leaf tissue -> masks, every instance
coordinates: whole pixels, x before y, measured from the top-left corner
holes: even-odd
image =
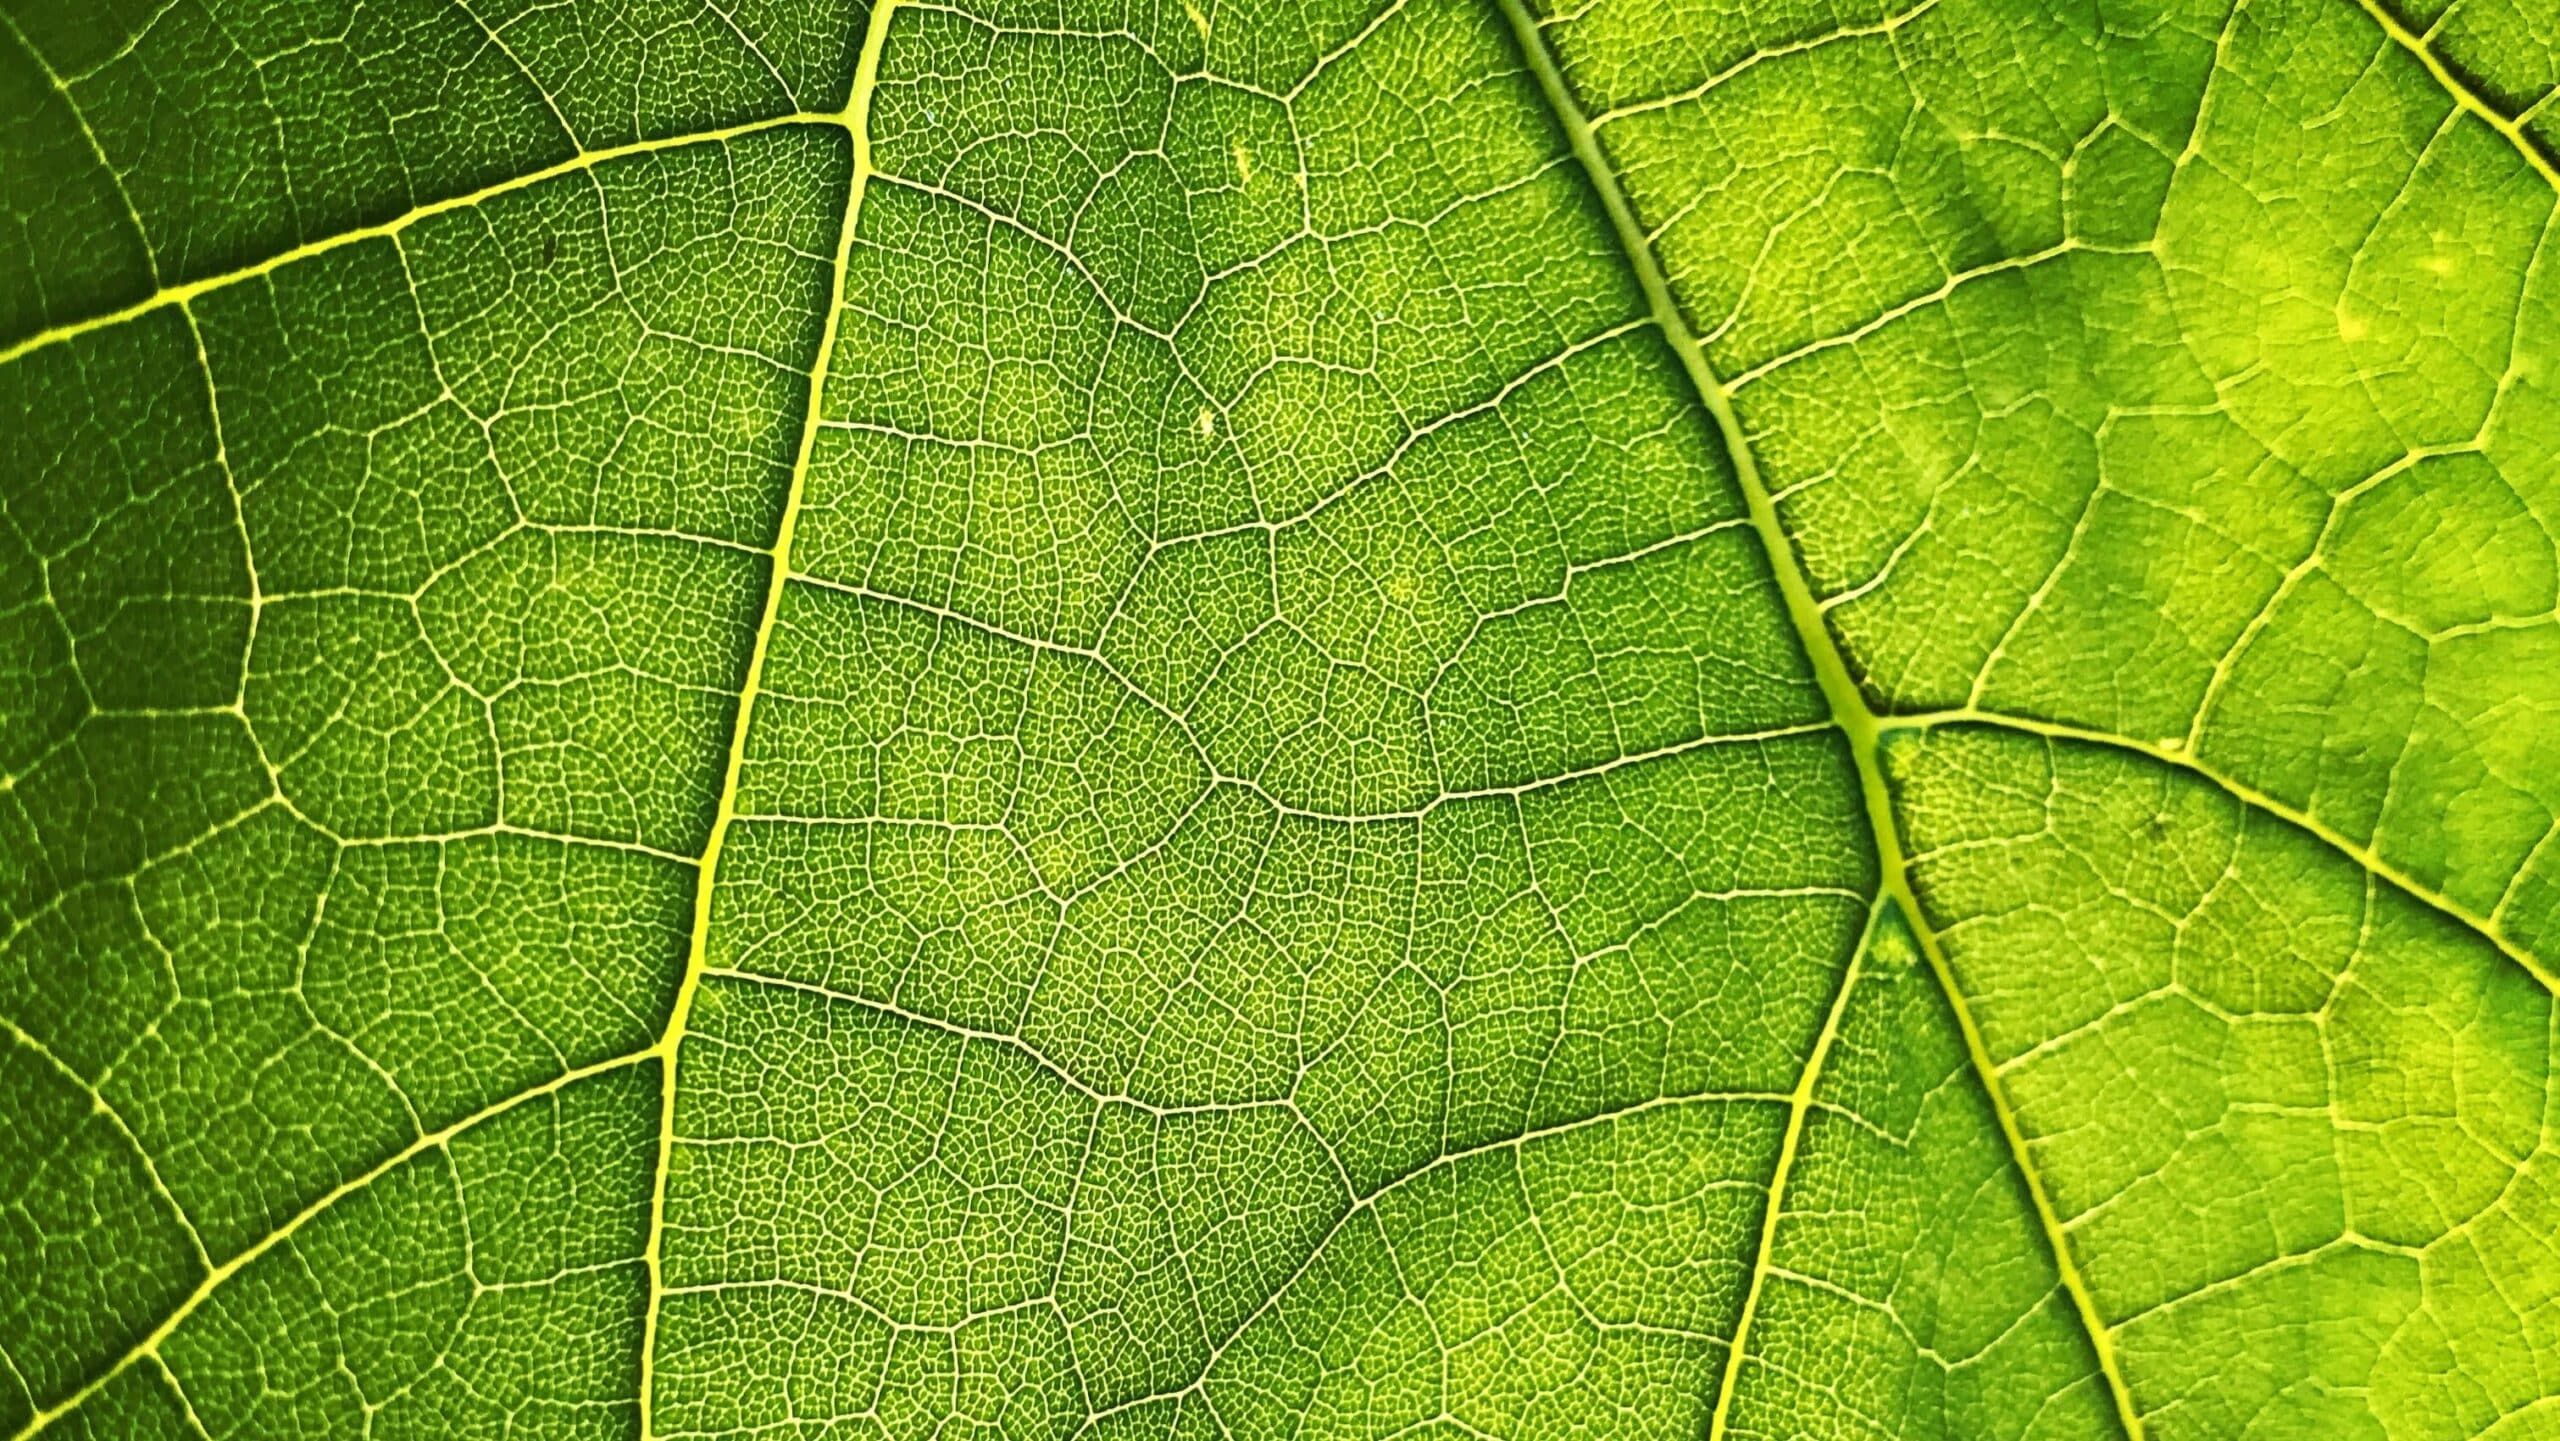
[[[2560,1420],[2560,5],[2502,0],[0,0],[0,1435],[76,1438],[766,1438],[2538,1441]]]

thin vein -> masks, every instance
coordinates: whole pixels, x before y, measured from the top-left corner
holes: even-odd
[[[84,144],[115,192],[155,286],[160,284],[159,258],[123,175],[114,167],[69,82],[57,72],[10,15],[0,11],[0,25],[39,69],[76,124]],[[0,361],[8,358],[6,352],[0,352]]]

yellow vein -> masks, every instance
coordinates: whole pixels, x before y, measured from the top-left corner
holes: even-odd
[[[159,1172],[159,1165],[118,1108],[103,1094],[104,1073],[95,1085],[42,1041],[6,1016],[0,1016],[0,1034],[31,1053],[90,1100],[90,1115],[102,1118],[114,1129],[141,1164],[152,1191],[165,1204],[185,1236],[199,1268],[212,1269],[213,1262],[192,1219]]]
[[[739,785],[755,707],[784,592],[790,582],[792,545],[821,419],[825,385],[839,331],[846,278],[865,191],[873,173],[868,114],[896,0],[879,0],[871,12],[845,112],[835,119],[849,130],[852,148],[851,171],[818,341],[809,370],[803,422],[771,551],[767,586],[740,695],[713,821],[700,861],[687,962],[656,1050],[664,1055],[657,1153],[644,1249],[648,1293],[641,1344],[638,1403],[641,1437],[654,1435],[654,1365],[663,1283],[663,1242],[669,1167],[674,1137],[678,1050],[706,964],[708,939],[721,853],[736,816]]]
[[[2412,54],[2459,107],[2479,117],[2506,139],[2553,189],[2560,190],[2560,171],[2556,171],[2552,160],[2518,122],[2490,105],[2447,66],[2423,37],[2411,31],[2377,0],[2358,0],[2362,8],[2393,42]]]
[[[392,236],[431,216],[473,207],[512,192],[624,158],[733,140],[775,129],[807,125],[843,126],[844,115],[792,113],[724,127],[582,151],[553,164],[496,182],[471,192],[427,202],[391,219],[308,241],[246,265],[161,288],[124,306],[44,329],[0,349],[0,366],[47,347],[129,322],[150,313],[362,241]]]
[[[30,40],[12,17],[0,12],[0,25],[38,68],[77,126],[86,147],[116,193],[155,288],[161,283],[159,259],[123,176],[115,170],[76,95],[47,58]]]
[[[1891,35],[1933,9],[1938,0],[1922,0],[1873,24],[1849,25],[1763,48],[1758,48],[1697,83],[1671,93],[1622,104],[1590,118],[1590,127],[1596,131],[1629,118],[1697,102],[1743,75],[1768,63],[1786,60],[1844,42]]]
[[[207,1272],[197,1285],[143,1338],[71,1395],[33,1416],[17,1435],[24,1441],[73,1412],[137,1362],[154,1357],[170,1335],[225,1282],[351,1195],[363,1190],[427,1152],[442,1149],[460,1135],[527,1102],[557,1093],[578,1082],[655,1058],[655,1047],[565,1070],[547,1081],[509,1096],[445,1126],[424,1133],[368,1169],[335,1185],[253,1244]]]
[[[499,29],[492,29],[473,7],[470,0],[453,0],[454,6],[481,31],[489,45],[497,51],[540,100],[564,139],[574,148],[581,144],[580,138],[552,96],[504,38]]]
[[[1751,1328],[1772,1264],[1771,1259],[1786,1191],[1821,1074],[1860,976],[1860,966],[1884,908],[1880,892],[1859,935],[1855,940],[1835,996],[1789,1100],[1788,1119],[1770,1182],[1749,1284],[1727,1350],[1721,1380],[1708,1428],[1708,1441],[1726,1441],[1733,1398],[1736,1394]]]
[[[2474,912],[2380,855],[2374,845],[2357,840],[2311,814],[2200,761],[2189,751],[2095,729],[1971,707],[1878,719],[1880,730],[1918,730],[1948,725],[1977,724],[2046,738],[2129,752],[2205,780],[2245,806],[2304,831],[2381,880],[2482,938],[2555,994],[2560,994],[2560,977],[2497,926],[2494,920]]]
[[[1884,890],[1900,908],[1956,1019],[1962,1038],[2050,1247],[2059,1282],[2080,1318],[2120,1424],[2130,1441],[2143,1441],[2144,1429],[2115,1355],[2113,1340],[2073,1256],[2062,1222],[2031,1159],[2025,1137],[1961,991],[1913,892],[1879,752],[1880,729],[1828,629],[1787,537],[1729,399],[1670,291],[1667,281],[1622,189],[1523,0],[1496,0],[1516,34],[1525,59],[1591,182],[1657,323],[1723,438],[1754,529],[1768,556],[1782,599],[1834,719],[1847,737],[1879,856]]]

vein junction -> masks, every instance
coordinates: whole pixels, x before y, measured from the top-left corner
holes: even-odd
[[[2246,539],[2258,610],[2200,638],[2202,697],[2164,722],[2139,707],[2087,729],[2033,719],[2056,617],[2084,616],[2092,558],[2122,553],[2124,467],[2049,506],[2052,555],[1913,661],[1910,707],[1864,694],[1850,665],[1897,650],[1961,504],[1843,542],[1832,498],[1900,464],[1806,474],[1786,435],[1855,454],[1819,411],[1935,420],[1942,394],[1836,401],[1863,363],[1954,328],[1953,357],[1908,368],[2001,392],[1979,307],[2198,271],[2166,221],[2085,220],[1862,295],[1780,284],[1794,225],[1752,222],[1773,259],[1723,263],[1674,181],[1701,115],[1981,18],[1959,0],[1928,0],[1839,33],[1779,37],[1694,82],[1577,105],[1578,13],[1408,2],[1349,17],[1279,60],[1202,13],[1154,30],[1021,29],[928,3],[871,14],[844,112],[810,113],[792,57],[751,43],[777,118],[632,140],[567,88],[541,106],[570,151],[520,176],[37,331],[0,358],[33,500],[10,499],[79,710],[5,761],[52,872],[9,912],[19,952],[98,944],[128,1006],[26,984],[1,1065],[65,1144],[30,1175],[116,1174],[133,1208],[61,1221],[66,1248],[137,1257],[130,1295],[46,1298],[7,1358],[37,1426],[168,1408],[210,1434],[538,1412],[566,1385],[491,1361],[577,1341],[636,1358],[569,1401],[668,1435],[837,1419],[918,1435],[960,1416],[1069,1435],[1121,1425],[1255,1435],[1342,1411],[1511,1435],[1617,1414],[1634,1430],[1752,1434],[1765,1414],[1938,1388],[1950,1430],[1993,1435],[2012,1404],[2095,1433],[2177,1429],[2135,1399],[2231,1315],[2331,1284],[2477,1300],[2461,1257],[2531,1230],[2548,979],[2535,954],[2535,849],[2437,865],[2405,803],[2357,817],[2328,789],[2249,781],[2264,673],[2335,579],[2393,633],[2450,653],[2532,634],[2534,595],[2457,616],[2381,591],[2366,507],[2407,504],[2408,479],[2488,490],[2504,444],[2493,413],[2432,417],[2406,456],[2282,492],[2297,531]],[[2142,404],[2055,392],[2039,456],[2244,413],[2260,390],[2229,374]],[[2220,89],[2178,123],[2111,108],[2045,159],[2207,175]],[[305,1376],[261,1340],[266,1317],[367,1317]],[[542,84],[547,18],[480,27],[489,61]],[[2489,162],[2452,106],[2406,177]],[[2345,346],[2389,338],[2383,285],[2321,317]],[[2239,1368],[2183,1386],[2190,1416],[2252,1415]],[[184,756],[190,789],[118,810],[143,756]],[[2145,1249],[2208,1195],[2230,1202],[2192,1259]],[[2443,1094],[2474,1100],[2451,1127],[2398,1113],[2380,1075]],[[2375,1199],[2367,1177],[2449,1156],[2443,1192]],[[1960,1215],[1999,1274],[1934,1278]],[[2389,1376],[2485,1374],[2406,1355],[2414,1325],[2374,1343]],[[771,1358],[817,1354],[861,1382],[820,1396]],[[2144,496],[2136,514],[2211,528],[2213,498]],[[2044,424],[2035,396],[1962,424]],[[378,1275],[383,1236],[414,1237],[412,1269]],[[87,108],[97,84],[67,66],[48,92]]]

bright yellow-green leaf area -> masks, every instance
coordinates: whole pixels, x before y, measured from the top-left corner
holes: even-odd
[[[2560,1438],[2560,410],[2560,6],[2537,0],[0,0],[0,1435],[109,1438],[790,1438],[2391,1441]]]

